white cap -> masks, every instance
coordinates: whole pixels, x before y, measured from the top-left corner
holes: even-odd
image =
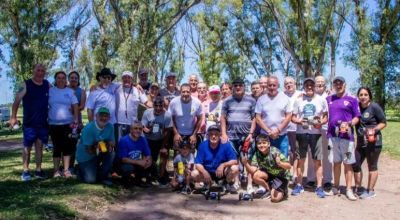
[[[129,77],[133,78],[133,73],[129,71],[125,71],[122,73],[122,77],[125,76],[131,76]]]
[[[213,86],[209,87],[209,93],[220,93],[220,87],[217,85],[211,85]]]

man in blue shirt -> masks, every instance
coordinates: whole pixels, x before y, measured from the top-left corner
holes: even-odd
[[[106,185],[110,185],[113,183],[107,178],[111,169],[114,156],[114,132],[113,125],[109,123],[110,117],[110,112],[106,107],[101,107],[96,114],[96,119],[88,123],[84,128],[82,132],[81,138],[77,147],[76,155],[76,159],[79,165],[79,176],[81,180],[87,183],[93,183],[100,181]]]
[[[143,128],[141,121],[134,121],[131,126],[129,134],[121,138],[118,144],[118,157],[120,160],[123,179],[125,185],[129,186],[130,177],[134,177],[134,184],[141,186],[148,186],[147,183],[142,182],[141,178],[146,177],[147,182],[149,182],[148,174],[150,173],[150,168],[152,164],[151,152],[147,141],[145,137],[141,136]]]
[[[208,135],[207,140],[202,142],[199,147],[195,161],[196,170],[192,171],[191,175],[195,182],[203,182],[207,184],[211,184],[212,180],[216,181],[226,179],[227,183],[227,187],[228,191],[235,192],[239,189],[238,180],[239,170],[237,158],[236,154],[229,142],[225,143],[221,143],[221,137],[220,139],[221,132],[220,128],[216,125],[212,125],[207,129]]]

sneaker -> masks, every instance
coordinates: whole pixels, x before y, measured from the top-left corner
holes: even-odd
[[[358,200],[356,199],[358,198],[354,196],[356,195],[354,195],[352,190],[347,189],[346,192],[346,196],[349,200],[354,201]]]
[[[322,187],[317,187],[316,191],[315,191],[318,197],[321,198],[325,198],[325,193]]]
[[[72,173],[68,170],[66,170],[65,172],[64,170],[63,176],[66,178],[72,178],[73,177]]]
[[[304,192],[304,190],[303,186],[298,184],[299,185],[296,185],[294,189],[292,191],[291,195],[295,196],[299,195]]]
[[[326,182],[323,187],[326,191],[330,191],[332,189],[333,185],[331,182]]]
[[[57,170],[54,174],[53,177],[53,178],[57,178],[62,177],[62,176],[61,172]]]
[[[186,186],[182,188],[181,193],[186,195],[190,195],[192,190],[191,190],[190,186]]]
[[[366,199],[376,197],[376,193],[373,191],[365,191],[360,197],[360,199]]]
[[[308,189],[312,189],[316,187],[315,182],[314,181],[311,181],[307,182],[307,183],[304,187]]]
[[[35,171],[35,177],[39,179],[46,179],[47,178],[43,170],[39,170],[41,171]]]
[[[231,184],[227,184],[226,188],[227,190],[228,191],[233,194],[237,193],[240,187],[239,184],[235,183]]]
[[[101,183],[107,186],[112,186],[113,184],[111,180],[105,179],[106,180],[102,180]]]
[[[266,189],[264,187],[260,186],[259,186],[255,193],[258,194],[265,194],[266,193]]]
[[[25,182],[28,181],[32,180],[31,179],[31,176],[29,172],[30,171],[23,171],[21,176],[21,180]]]
[[[157,180],[151,180],[150,182],[152,186],[159,186],[160,184],[161,183]]]
[[[367,193],[365,189],[362,187],[357,187],[355,191],[356,191],[356,195],[359,196],[364,195],[362,194]]]
[[[332,187],[331,191],[333,195],[337,195],[341,193],[340,192],[338,188],[336,187]]]

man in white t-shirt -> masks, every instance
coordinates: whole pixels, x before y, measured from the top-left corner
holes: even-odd
[[[278,92],[279,84],[279,79],[275,76],[270,76],[267,81],[267,94],[261,96],[257,101],[255,109],[256,116],[256,120],[261,129],[261,133],[269,135],[271,139],[271,146],[278,148],[287,158],[289,147],[289,143],[287,135],[287,126],[291,119],[292,109],[290,105],[290,101],[288,97],[282,92]]]
[[[315,174],[317,178],[317,184],[316,193],[319,198],[325,198],[325,193],[322,187],[322,146],[318,142],[321,136],[321,126],[327,122],[328,109],[326,100],[314,93],[315,86],[315,82],[313,78],[306,78],[303,83],[305,94],[295,100],[293,111],[292,121],[297,125],[297,132],[296,136],[299,146],[296,152],[298,163],[296,185],[292,192],[292,195],[298,195],[305,191],[304,190],[302,183],[304,169],[304,165],[308,150],[310,147],[311,155],[311,159],[309,156],[309,164],[312,157],[315,169]]]
[[[296,132],[297,126],[293,122],[289,122],[287,129],[287,133],[289,141],[289,146],[290,150],[289,152],[290,158],[290,162],[293,167],[293,177],[297,177],[297,167],[296,150],[297,146],[296,141]],[[289,97],[291,107],[293,107],[294,101],[302,94],[300,91],[296,90],[296,84],[295,79],[289,76],[284,78],[284,94]]]
[[[197,134],[200,128],[202,120],[202,108],[201,104],[199,100],[191,97],[190,85],[186,83],[181,85],[181,95],[171,100],[168,111],[171,113],[173,123],[174,141],[174,145],[177,146],[182,142],[184,138],[189,138],[190,143],[194,146],[198,142],[197,138]]]
[[[139,104],[143,104],[143,105],[147,106],[147,97],[144,93],[140,91],[135,87],[133,85],[133,73],[129,71],[124,71],[122,74],[122,85],[116,91],[116,105],[117,109],[116,113],[117,123],[115,128],[116,136],[117,141],[123,136],[127,135],[130,131],[130,125],[135,121],[139,119],[137,117]]]

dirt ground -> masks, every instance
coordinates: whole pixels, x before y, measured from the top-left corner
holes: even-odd
[[[371,219],[400,219],[400,161],[392,159],[387,155],[383,154],[380,159],[379,164],[379,177],[376,189],[377,196],[371,199],[354,201],[349,201],[343,194],[339,196],[329,196],[323,199],[318,198],[314,192],[306,192],[296,197],[289,196],[288,200],[275,204],[266,199],[261,199],[252,201],[238,201],[238,195],[230,194],[223,196],[221,201],[209,200],[205,200],[204,196],[199,194],[187,195],[171,192],[171,189],[160,189],[156,188],[142,189],[137,189],[135,193],[131,196],[125,197],[102,213],[92,214],[90,218],[99,219],[218,219],[318,219],[360,219],[364,220]],[[0,142],[0,151],[14,149],[19,147],[11,143]],[[344,178],[342,174],[341,181],[344,186]],[[365,163],[363,170],[366,170]]]

